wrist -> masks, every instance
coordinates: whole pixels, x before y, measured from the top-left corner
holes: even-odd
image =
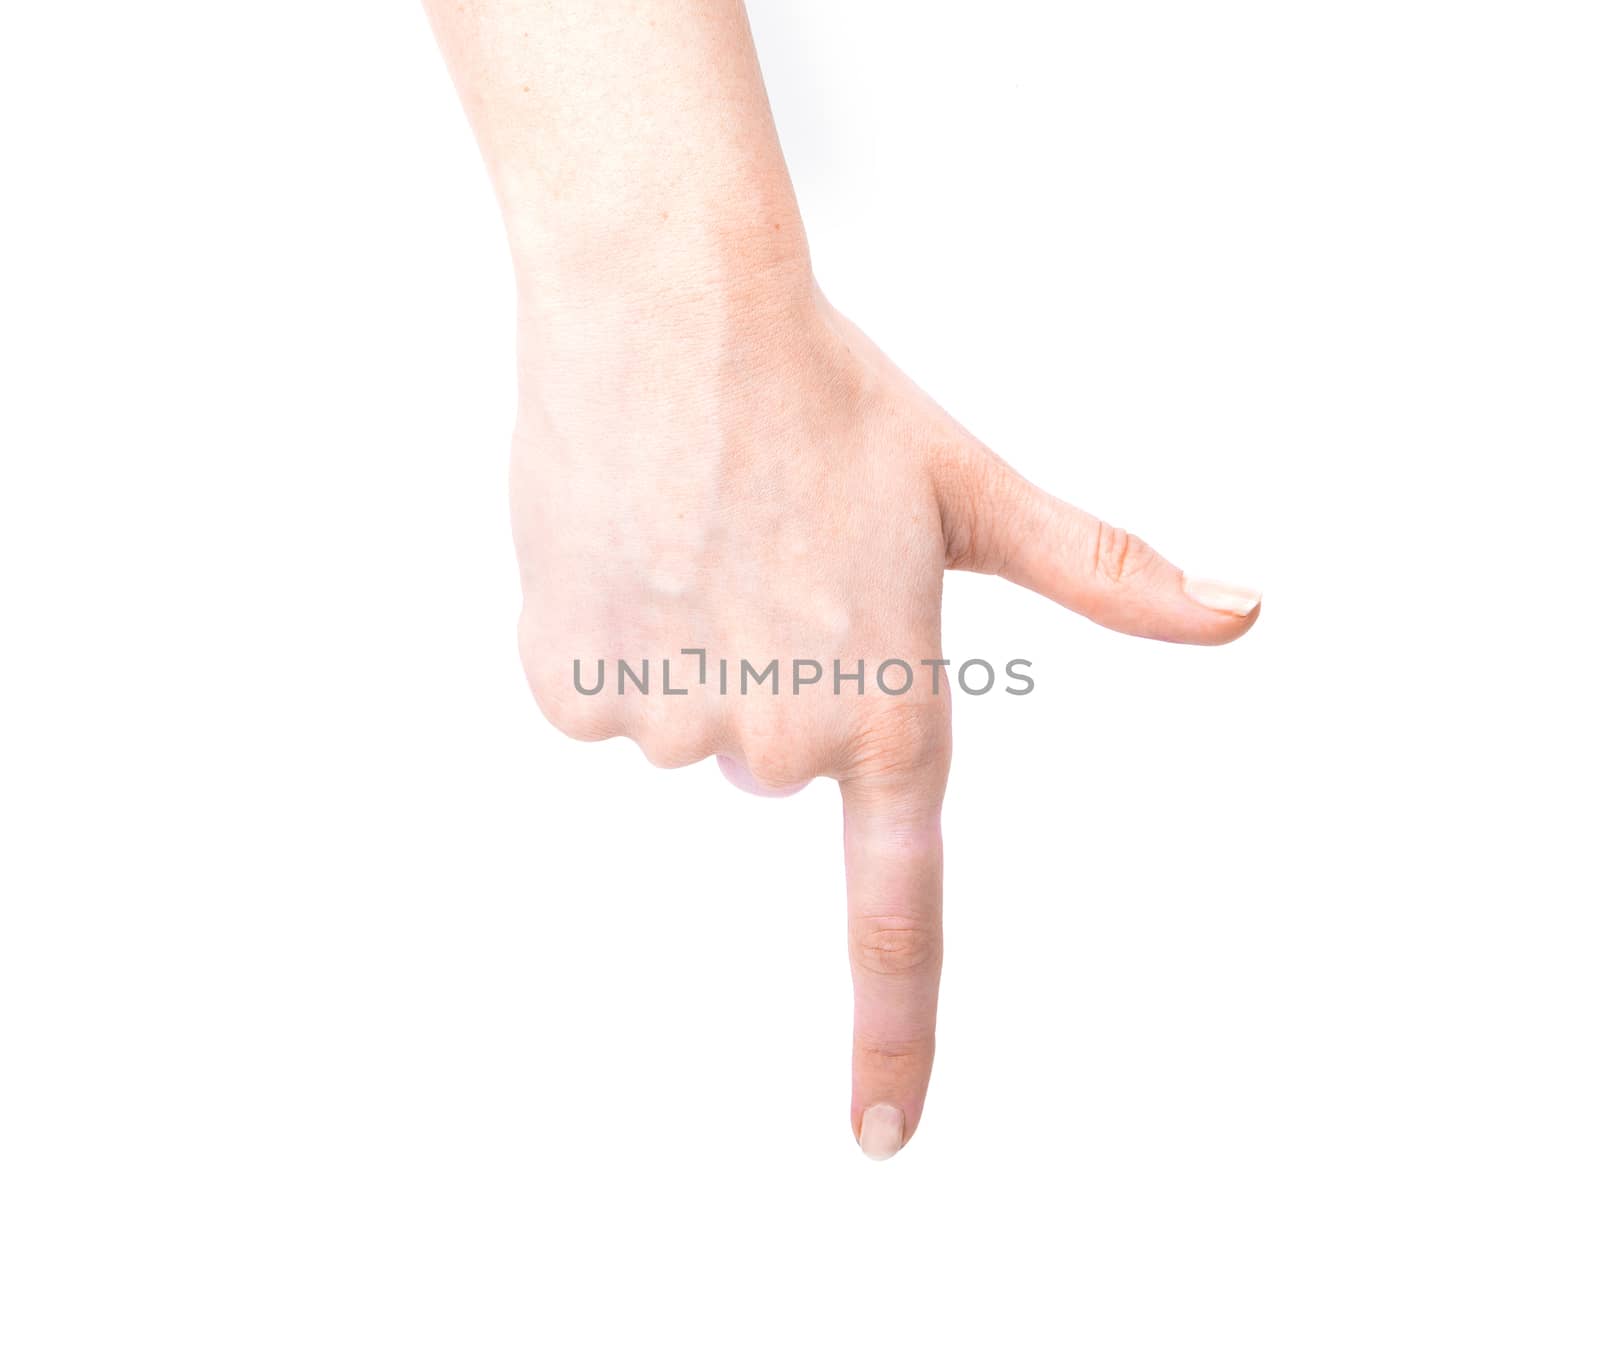
[[[566,298],[628,291],[682,294],[728,279],[737,284],[809,270],[809,252],[794,193],[782,162],[734,161],[720,168],[711,154],[692,171],[671,176],[645,170],[620,183],[614,175],[599,173],[581,183],[502,179],[500,195],[523,310],[551,308]]]
[[[806,329],[819,297],[798,212],[724,211],[712,215],[683,213],[650,223],[612,220],[594,229],[542,234],[535,246],[513,247],[518,283],[519,363],[524,384],[585,383],[593,372],[630,365],[644,358],[665,370],[722,359],[735,350],[741,362],[750,362],[782,345],[784,334]]]

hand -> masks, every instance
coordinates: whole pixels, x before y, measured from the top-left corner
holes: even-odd
[[[520,413],[514,448],[513,515],[525,597],[519,642],[530,685],[547,718],[578,739],[630,736],[656,766],[681,767],[715,753],[729,779],[760,794],[790,794],[818,775],[838,780],[843,798],[850,951],[855,989],[852,1126],[869,1157],[891,1157],[916,1131],[930,1074],[941,958],[941,807],[951,750],[951,670],[939,667],[942,574],[949,567],[999,574],[1119,632],[1190,643],[1221,644],[1241,636],[1257,619],[1257,594],[1186,577],[1144,543],[1031,486],[939,409],[819,295],[806,264],[761,264],[666,286],[557,296],[523,308]],[[620,678],[619,660],[636,674],[648,662],[648,691]]]

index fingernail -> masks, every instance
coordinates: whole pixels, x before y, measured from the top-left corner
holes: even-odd
[[[904,1117],[899,1108],[886,1104],[876,1104],[864,1110],[860,1133],[860,1147],[868,1158],[880,1161],[890,1158],[902,1148],[904,1132]]]

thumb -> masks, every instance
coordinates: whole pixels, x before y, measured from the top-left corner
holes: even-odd
[[[981,445],[959,451],[939,472],[939,486],[950,568],[996,574],[1037,592],[1102,625],[1124,633],[1175,642],[1209,645],[1228,643],[1245,633],[1260,615],[1259,592],[1185,574],[1140,539],[1040,490]]]

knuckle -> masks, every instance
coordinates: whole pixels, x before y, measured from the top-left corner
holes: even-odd
[[[579,697],[570,691],[554,694],[535,690],[534,697],[544,718],[564,735],[580,741],[595,741],[616,735],[610,713],[603,707],[590,700]]]
[[[907,916],[878,916],[854,916],[851,921],[851,952],[853,966],[860,972],[876,976],[899,977],[938,969],[942,954],[942,942],[938,928],[927,921]]]
[[[808,754],[798,743],[794,735],[775,724],[758,728],[747,726],[740,738],[740,754],[745,766],[758,783],[769,788],[780,789],[809,781],[815,773],[810,767]]]
[[[677,769],[704,759],[709,753],[701,734],[690,729],[670,726],[656,726],[637,735],[636,740],[651,764],[662,769]]]
[[[1096,526],[1094,565],[1095,572],[1110,583],[1120,583],[1123,578],[1129,543],[1129,536],[1124,530],[1099,521]]]
[[[858,1035],[855,1042],[855,1056],[858,1064],[877,1072],[894,1071],[908,1063],[925,1062],[932,1056],[934,1043],[932,1037],[892,1038]]]
[[[939,454],[937,466],[940,488],[940,511],[944,534],[948,568],[984,573],[996,573],[1005,569],[1008,560],[1007,545],[1011,530],[1003,523],[1013,515],[1018,486],[1016,475],[990,451],[962,446]]]
[[[599,698],[581,695],[556,662],[541,655],[527,636],[525,625],[519,640],[519,651],[526,679],[534,699],[543,717],[564,735],[582,741],[594,741],[614,736],[613,708]]]
[[[857,726],[852,743],[852,760],[859,771],[866,775],[916,773],[930,769],[947,770],[951,743],[950,714],[950,696],[941,699],[885,703],[878,706]]]
[[[1094,543],[1093,571],[1105,582],[1115,585],[1122,584],[1134,578],[1146,568],[1153,553],[1146,543],[1123,529],[1103,522],[1097,522]]]
[[[764,787],[780,789],[803,782],[810,778],[797,764],[790,754],[781,749],[766,745],[751,749],[746,749],[743,754],[746,767],[754,779]]]

